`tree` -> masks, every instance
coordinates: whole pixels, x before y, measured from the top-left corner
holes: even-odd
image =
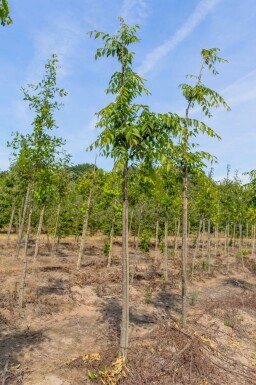
[[[12,20],[9,14],[10,12],[10,8],[7,0],[0,0],[0,17],[1,25],[3,26],[12,24]]]
[[[26,254],[34,203],[38,204],[41,210],[36,243],[35,258],[38,252],[39,239],[42,227],[46,200],[49,199],[53,174],[56,170],[68,162],[69,158],[62,148],[65,142],[59,138],[48,133],[57,127],[54,115],[55,110],[60,108],[62,104],[58,99],[66,96],[66,92],[62,89],[58,88],[56,84],[57,80],[56,76],[58,59],[56,55],[52,55],[52,57],[45,66],[46,72],[41,82],[36,85],[30,84],[28,89],[22,88],[24,99],[29,102],[29,108],[35,113],[35,117],[32,123],[33,131],[25,135],[21,134],[17,132],[13,140],[9,145],[14,149],[13,155],[16,160],[16,165],[21,170],[28,185],[26,197],[23,213],[23,218],[17,246],[17,257],[18,259],[27,205],[30,197],[29,224],[27,230],[24,258],[24,266],[22,282],[20,292],[21,298],[20,302],[22,306],[26,272],[27,258]]]
[[[220,138],[214,131],[203,122],[190,118],[190,112],[195,106],[199,106],[204,114],[208,118],[212,117],[210,111],[212,107],[218,107],[222,106],[228,110],[230,109],[224,99],[215,91],[205,86],[202,82],[203,69],[208,68],[216,76],[218,73],[215,67],[216,62],[223,63],[227,61],[218,56],[218,48],[207,49],[201,50],[202,64],[198,75],[188,75],[189,78],[195,79],[195,85],[183,84],[179,85],[187,102],[187,106],[185,112],[185,116],[181,117],[176,114],[168,114],[176,123],[179,133],[179,141],[177,157],[179,163],[182,171],[182,323],[184,327],[186,326],[187,310],[187,301],[186,297],[187,291],[187,244],[188,210],[188,180],[189,172],[193,169],[195,172],[204,166],[203,160],[211,160],[211,155],[203,151],[193,151],[196,145],[190,141],[191,137],[196,136],[200,133],[206,134],[211,137]]]
[[[124,19],[120,18],[120,29],[112,36],[106,33],[94,31],[90,31],[90,36],[94,36],[96,39],[100,37],[103,42],[103,47],[97,49],[95,57],[98,58],[111,56],[116,57],[121,67],[119,72],[115,72],[111,77],[106,93],[116,95],[115,101],[108,104],[107,106],[97,113],[98,121],[97,126],[104,129],[90,148],[99,148],[101,154],[105,156],[114,158],[115,166],[119,168],[122,172],[122,197],[123,201],[122,224],[122,313],[120,348],[120,355],[126,358],[128,349],[129,309],[129,265],[128,242],[128,190],[127,185],[129,168],[132,163],[139,163],[150,158],[153,154],[155,146],[163,144],[157,136],[159,130],[157,124],[155,115],[150,112],[148,107],[144,105],[136,103],[135,100],[143,94],[149,94],[148,90],[145,88],[144,81],[138,74],[133,71],[133,64],[134,52],[129,52],[129,46],[140,41],[136,34],[140,26],[137,25],[130,27],[124,23]]]

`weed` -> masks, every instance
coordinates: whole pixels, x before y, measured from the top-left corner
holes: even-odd
[[[224,320],[224,325],[228,327],[234,328],[235,324],[234,320],[229,319],[225,319],[227,320]]]
[[[203,271],[207,271],[209,266],[208,262],[207,261],[203,261],[202,264],[202,269]]]
[[[198,292],[196,291],[192,291],[190,294],[190,304],[191,306],[195,306],[198,296]]]
[[[146,304],[150,304],[152,301],[152,289],[151,287],[147,287],[145,293],[145,302]]]

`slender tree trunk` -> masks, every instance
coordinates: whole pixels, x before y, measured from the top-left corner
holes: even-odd
[[[42,229],[43,223],[44,214],[45,210],[45,206],[43,206],[41,212],[39,222],[37,234],[35,248],[34,257],[34,261],[37,258],[39,250],[40,237]]]
[[[174,260],[177,256],[177,252],[179,243],[180,229],[180,218],[178,221],[177,228],[175,236],[174,245]]]
[[[168,280],[168,217],[166,213],[165,218],[165,229],[164,246],[164,277],[166,283]]]
[[[227,255],[226,253],[227,263],[227,270],[229,273],[229,246],[230,242],[229,235],[230,229],[229,222],[227,222],[226,229],[226,251]]]
[[[24,297],[24,293],[26,284],[27,266],[27,259],[28,247],[29,239],[30,235],[31,221],[33,210],[33,198],[31,198],[28,220],[26,236],[25,241],[24,251],[23,262],[23,267],[21,281],[20,285],[19,300],[19,306],[22,307],[23,307]]]
[[[13,223],[13,220],[15,212],[16,205],[14,201],[12,208],[12,209],[9,225],[7,235],[7,245],[9,242],[10,236]]]
[[[112,218],[112,224],[110,234],[110,242],[109,247],[108,260],[107,267],[110,267],[112,262],[112,258],[113,244],[114,235],[115,219],[115,211]]]
[[[248,224],[248,220],[246,223],[246,246],[248,249],[249,245],[249,235]]]
[[[252,241],[252,250],[251,255],[253,256],[255,252],[255,242],[256,230],[256,226],[254,222],[253,226],[253,230]]]
[[[185,329],[187,320],[187,229],[188,207],[187,209],[188,203],[188,167],[186,163],[184,166],[183,172],[182,201],[182,324]]]
[[[233,240],[232,244],[233,254],[235,251],[235,245],[236,241],[235,243],[236,229],[236,223],[234,223],[233,226],[233,235],[232,236]]]
[[[202,221],[201,218],[199,222],[198,235],[196,241],[195,249],[192,262],[191,281],[192,280],[193,282],[193,278],[195,266],[195,262],[196,258],[198,255],[200,242],[200,238],[202,225]]]
[[[142,204],[140,211],[140,214],[138,228],[137,235],[135,243],[134,254],[132,270],[131,281],[132,284],[133,282],[136,269],[136,265],[138,252],[139,241],[141,226],[142,221],[142,217],[144,205]]]
[[[217,258],[218,252],[218,246],[219,242],[218,237],[218,222],[215,227],[215,258]]]
[[[133,220],[134,208],[132,208],[130,217],[129,232],[129,237],[131,233],[131,231]]]
[[[55,250],[56,242],[58,227],[60,212],[60,208],[61,206],[59,201],[58,205],[56,218],[54,232],[53,240],[52,249],[52,254]]]
[[[208,273],[212,272],[211,271],[211,220],[209,217],[208,222],[208,228],[207,245],[207,255],[208,269]]]
[[[159,215],[157,218],[156,225],[155,246],[155,256],[154,261],[156,264],[158,251],[159,241]]]
[[[87,202],[87,206],[85,215],[84,220],[82,236],[80,245],[80,249],[78,258],[77,263],[77,269],[79,270],[81,267],[81,265],[84,253],[86,236],[87,232],[89,217],[89,213],[91,200],[92,194],[92,189],[91,187],[89,194]]]
[[[204,257],[205,245],[205,218],[203,218],[203,222],[202,235],[202,258]]]
[[[87,206],[85,215],[84,220],[82,236],[80,245],[80,249],[78,258],[77,263],[77,269],[79,270],[81,267],[81,265],[84,253],[85,243],[88,225],[89,218],[89,214],[91,202],[92,195],[94,186],[94,182],[96,169],[96,158],[95,160],[94,169],[93,173],[94,173],[92,181],[87,202]]]
[[[242,225],[243,224],[239,223],[239,251],[242,262],[242,266],[244,270],[244,259],[242,249]]]
[[[30,184],[28,184],[25,201],[24,203],[23,212],[21,220],[19,229],[17,245],[16,250],[16,259],[20,258],[19,257],[20,250],[22,238],[23,233],[23,229],[25,220],[28,203],[29,199],[30,191]]]
[[[127,189],[128,167],[127,162],[124,166],[123,175],[122,191],[123,199],[122,227],[122,317],[121,326],[120,349],[120,355],[127,359],[128,347],[129,325],[129,262],[128,239],[128,193]]]

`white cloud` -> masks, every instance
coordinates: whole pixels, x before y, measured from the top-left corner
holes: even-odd
[[[151,52],[148,54],[137,71],[141,76],[143,76],[155,68],[159,61],[163,59],[166,55],[176,48],[186,37],[190,35],[193,31],[205,18],[214,7],[224,0],[201,0],[193,12],[181,27],[165,42],[157,47]]]
[[[256,69],[252,71],[251,71],[223,89],[220,93],[226,98],[231,107],[246,102],[256,99]]]
[[[122,6],[120,15],[124,18],[125,21],[140,23],[149,15],[149,8],[148,1],[144,0],[124,0]]]

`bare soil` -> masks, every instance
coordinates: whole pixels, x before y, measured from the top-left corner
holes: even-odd
[[[24,308],[18,306],[19,285],[21,280],[23,248],[19,260],[15,260],[16,236],[12,238],[7,246],[4,235],[0,241],[0,385],[75,385],[98,384],[114,385],[117,374],[110,378],[116,366],[111,366],[118,356],[121,314],[121,243],[119,239],[115,239],[113,265],[108,269],[103,250],[104,237],[99,235],[88,238],[81,270],[75,269],[79,246],[71,238],[62,240],[53,254],[45,238],[41,243],[41,248],[37,261],[33,263],[34,240],[30,241],[27,283]],[[153,244],[149,254],[139,253],[134,281],[130,289],[130,345],[127,369],[123,366],[120,376],[120,384],[150,384],[167,385],[192,384],[203,385],[212,384],[239,385],[256,384],[256,256],[244,256],[245,269],[237,255],[237,250],[231,250],[230,267],[228,272],[222,246],[212,262],[211,273],[205,272],[204,255],[197,258],[193,281],[188,270],[189,285],[188,292],[188,327],[184,331],[180,325],[181,313],[180,256],[173,257],[170,252],[169,265],[169,281],[165,284],[163,276],[163,256],[160,251],[155,255]],[[131,266],[133,259],[133,245],[131,240],[130,245]],[[89,377],[88,370],[99,377],[94,379]],[[190,260],[194,252],[191,245]],[[100,370],[108,374],[105,379]]]

